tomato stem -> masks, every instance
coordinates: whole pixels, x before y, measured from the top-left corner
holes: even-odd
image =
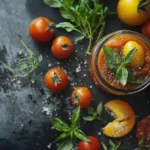
[[[144,8],[150,5],[150,2],[148,2],[145,0],[141,0],[138,5],[137,12],[140,13],[140,10],[145,11],[147,10]]]

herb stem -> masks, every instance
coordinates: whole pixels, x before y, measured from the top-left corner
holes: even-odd
[[[97,43],[99,39],[101,39],[105,29],[105,21],[104,21],[101,27],[101,29],[99,33],[95,43]]]

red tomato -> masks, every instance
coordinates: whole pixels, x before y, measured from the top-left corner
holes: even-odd
[[[53,92],[59,92],[65,89],[67,85],[68,81],[68,79],[66,73],[62,70],[58,68],[53,68],[51,69],[46,73],[44,81],[47,88],[51,90]]]
[[[101,146],[100,141],[96,138],[92,136],[88,136],[88,137],[91,141],[92,142],[88,142],[80,141],[78,145],[78,150],[100,150]]]
[[[72,54],[73,48],[73,44],[72,42],[68,37],[64,36],[60,36],[56,38],[53,43],[51,48],[52,52],[52,53],[56,58],[63,59],[67,58]]]
[[[83,87],[80,87],[76,88],[72,93],[72,97],[71,95],[72,102],[75,106],[79,106],[79,104],[81,108],[86,108],[91,104],[92,98],[92,94],[91,93],[87,88]]]
[[[136,136],[138,140],[139,144],[142,139],[143,138],[144,138],[144,142],[147,144],[150,144],[150,115],[149,115],[145,117],[138,123],[136,131]]]
[[[150,20],[148,20],[144,25],[143,23],[142,30],[143,35],[144,35],[150,39]]]
[[[29,31],[32,38],[37,41],[40,42],[47,42],[52,39],[52,38],[54,35],[54,23],[53,23],[47,18],[43,17],[39,17],[35,19],[31,22],[31,23],[29,27]]]

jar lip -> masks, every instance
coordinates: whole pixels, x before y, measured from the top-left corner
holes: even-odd
[[[122,89],[116,88],[112,86],[105,81],[101,75],[101,74],[98,67],[98,59],[99,53],[104,43],[107,42],[107,41],[115,36],[120,35],[126,35],[124,34],[128,35],[133,36],[139,39],[145,43],[148,47],[150,47],[150,43],[149,39],[148,39],[143,35],[137,32],[129,30],[121,30],[117,31],[110,33],[105,36],[100,40],[97,43],[94,47],[93,49],[96,53],[95,54],[96,57],[94,59],[94,64],[97,76],[99,77],[101,84],[103,84],[104,87],[110,91],[114,91],[109,93],[117,93],[119,95],[123,95],[136,93],[141,91],[147,87],[150,83],[150,78],[148,78],[141,84],[135,88],[133,89]]]

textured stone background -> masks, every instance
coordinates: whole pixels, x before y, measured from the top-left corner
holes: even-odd
[[[18,52],[22,52],[24,56],[26,53],[20,42],[21,38],[37,55],[42,54],[44,59],[39,69],[37,69],[35,75],[34,74],[30,77],[23,79],[17,78],[15,80],[12,74],[3,69],[0,69],[0,150],[47,150],[49,143],[53,142],[56,137],[59,133],[52,129],[49,120],[49,116],[53,115],[61,118],[68,123],[72,113],[73,107],[70,102],[70,96],[74,87],[79,86],[85,86],[91,89],[93,96],[92,107],[96,106],[101,101],[104,103],[112,99],[122,99],[131,104],[137,116],[137,120],[150,113],[150,95],[149,91],[150,87],[138,94],[127,96],[115,96],[104,93],[95,88],[90,79],[89,80],[88,65],[83,62],[88,59],[84,52],[87,41],[75,46],[75,52],[69,60],[61,61],[58,60],[53,57],[50,51],[50,42],[46,44],[40,44],[33,41],[30,37],[28,31],[28,26],[33,19],[40,16],[45,16],[51,19],[53,22],[58,23],[63,20],[60,15],[57,9],[52,9],[43,4],[43,0],[0,0],[0,60],[13,66],[15,66],[17,60],[20,56]],[[54,67],[55,66],[59,66],[67,71],[70,83],[65,91],[59,94],[53,94],[45,88],[43,81],[44,75],[50,67]],[[107,112],[103,112],[102,121],[98,121],[91,123],[85,123],[81,118],[81,128],[89,135],[94,135],[102,141],[107,142],[108,138],[101,134],[101,129],[106,125],[108,121],[113,119]],[[130,29],[129,27],[122,24],[117,18],[108,19],[105,34],[121,29]],[[135,128],[130,134],[123,138],[127,150],[132,150],[137,147],[137,144],[135,136]],[[76,33],[69,34],[60,29],[56,31],[56,35],[66,35],[74,40],[77,35]],[[105,0],[105,3],[109,5],[111,9],[115,11],[117,0],[110,2],[109,0]],[[81,66],[81,72],[75,72],[79,65]],[[50,149],[54,150],[56,149],[55,144],[52,144]],[[37,81],[34,85],[30,82],[33,79]],[[87,114],[83,110],[82,115]],[[49,111],[42,112],[47,109]]]

